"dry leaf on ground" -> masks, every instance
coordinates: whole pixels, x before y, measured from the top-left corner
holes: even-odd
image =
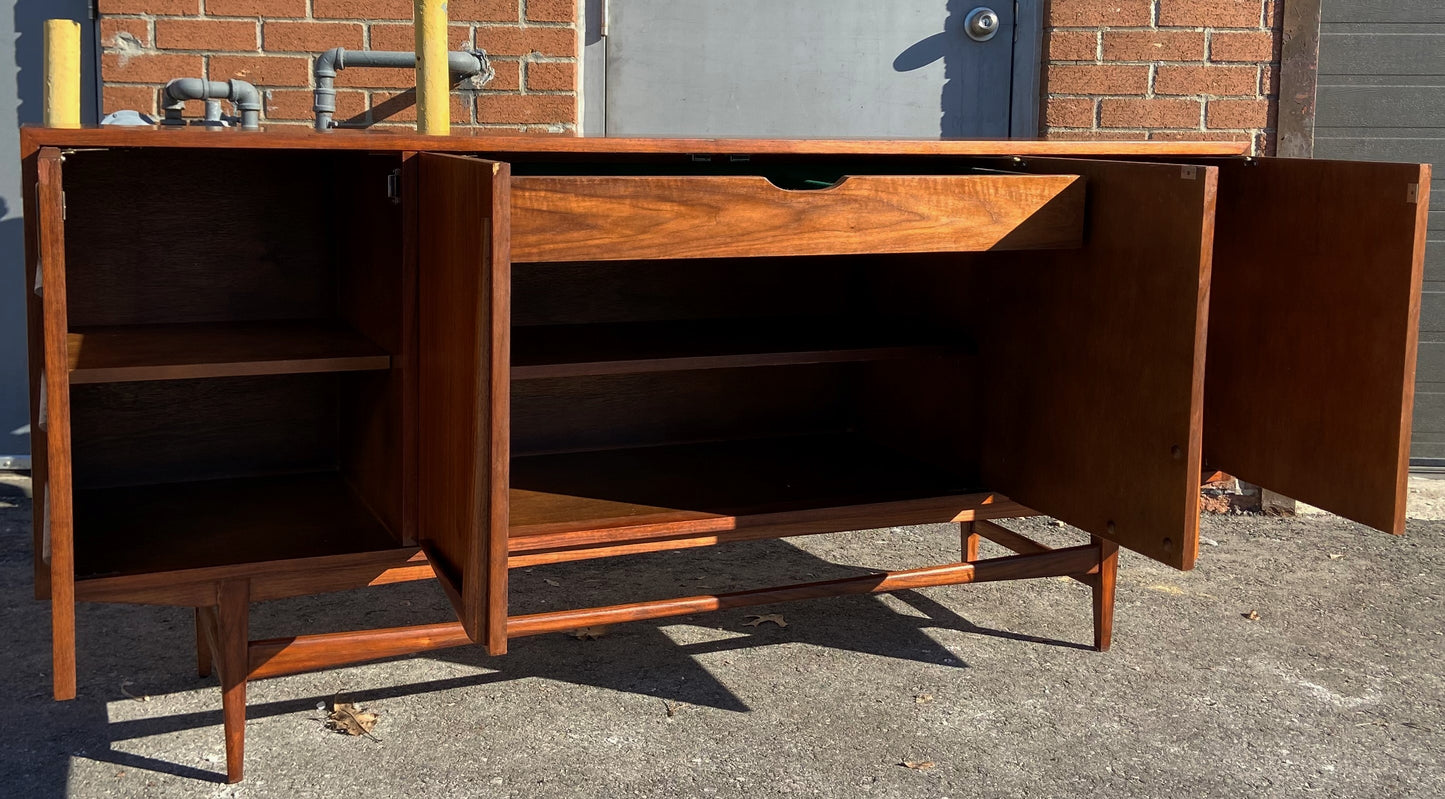
[[[1255,621],[1260,619],[1260,615],[1257,611],[1252,609],[1247,613],[1241,615],[1248,620]]]
[[[378,715],[356,707],[353,703],[340,703],[333,697],[326,722],[327,728],[348,736],[365,736],[373,740],[379,740],[372,733],[379,720]]]
[[[784,619],[783,614],[768,614],[764,615],[751,615],[747,616],[744,626],[748,626],[757,627],[766,622],[771,622],[776,624],[780,627],[787,627],[788,623]]]
[[[933,768],[937,765],[933,761],[927,760],[922,761],[902,761],[900,765],[913,770],[928,770]]]
[[[560,587],[560,582],[550,578],[543,578],[543,581],[547,584],[554,587]]]
[[[914,697],[915,704],[924,704],[931,703],[934,697],[930,694],[919,694]]]
[[[571,637],[581,640],[595,640],[600,638],[609,633],[609,626],[605,625],[597,625],[578,628],[570,632]]]
[[[133,685],[132,681],[127,679],[120,684],[120,691],[127,697],[138,702],[147,702],[151,701],[151,697],[145,694],[137,695],[132,693],[128,690],[128,686]]]

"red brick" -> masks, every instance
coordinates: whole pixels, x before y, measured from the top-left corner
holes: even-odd
[[[1054,0],[1051,4],[1048,25],[1055,27],[1147,26],[1151,23],[1151,0]]]
[[[527,81],[527,88],[532,91],[576,91],[578,88],[576,64],[572,62],[528,62],[526,67]]]
[[[1277,29],[1282,28],[1283,0],[1266,0],[1265,7],[1265,26],[1273,29]]]
[[[1110,128],[1198,128],[1200,121],[1201,101],[1189,99],[1113,99],[1107,98],[1100,101],[1100,126]]]
[[[533,22],[562,22],[571,23],[576,21],[577,9],[577,0],[527,0],[526,7],[526,20]]]
[[[1279,89],[1278,80],[1278,72],[1274,64],[1270,64],[1261,66],[1260,85],[1259,91],[1261,95],[1272,97],[1277,97]]]
[[[1093,130],[1056,130],[1050,129],[1045,134],[1044,138],[1050,140],[1129,141],[1141,141],[1147,139],[1148,133],[1141,131]]]
[[[1205,32],[1145,30],[1141,31],[1103,31],[1103,61],[1198,61],[1204,59],[1205,43]]]
[[[199,13],[200,5],[199,0],[98,0],[98,11],[102,16],[124,14],[181,15],[189,14],[194,15]]]
[[[1095,101],[1087,98],[1048,98],[1045,110],[1045,122],[1050,127],[1062,127],[1093,128],[1095,120]]]
[[[1268,127],[1270,122],[1271,103],[1267,100],[1213,100],[1209,102],[1206,117],[1207,128],[1255,129]]]
[[[327,18],[356,19],[362,20],[377,19],[399,19],[412,20],[414,11],[414,3],[410,0],[313,0],[313,16],[318,19]]]
[[[205,11],[208,16],[247,16],[273,18],[297,18],[306,16],[306,0],[207,0]]]
[[[454,21],[463,22],[509,22],[516,23],[521,20],[520,0],[452,0],[449,5],[449,18]]]
[[[1263,0],[1159,0],[1159,26],[1206,27],[1260,27],[1263,17]]]
[[[1185,130],[1181,131],[1150,131],[1150,140],[1171,141],[1232,141],[1249,142],[1253,139],[1250,133],[1238,131],[1210,131]]]
[[[520,91],[520,61],[505,61],[494,58],[491,63],[495,73],[493,80],[484,87],[492,91]]]
[[[311,58],[271,55],[244,56],[226,55],[210,57],[208,75],[211,80],[223,80],[238,78],[265,88],[309,85]]]
[[[415,50],[415,36],[413,24],[371,24],[370,29],[370,39],[369,50],[406,51],[410,52]],[[455,50],[471,49],[471,25],[450,25],[448,31],[449,48]]]
[[[1045,73],[1050,94],[1144,94],[1148,89],[1149,67],[1141,65],[1062,65],[1049,68]]]
[[[1259,82],[1258,68],[1253,66],[1220,66],[1162,65],[1157,68],[1155,83],[1155,93],[1166,95],[1256,96]]]
[[[1097,33],[1090,31],[1050,31],[1047,40],[1046,61],[1095,61],[1097,54]]]
[[[146,47],[150,46],[150,39],[149,26],[146,20],[138,18],[116,17],[106,17],[99,21],[102,46],[109,47],[121,46],[123,40],[116,38],[122,34],[128,34],[128,38],[141,46]]]
[[[371,106],[373,110],[373,123],[380,121],[389,122],[416,122],[415,92],[373,92],[371,96]],[[450,118],[453,125],[470,124],[472,120],[472,95],[463,93],[453,93],[450,97]],[[394,98],[401,98],[400,102],[389,107],[384,104]],[[386,113],[386,117],[378,117],[377,113]]]
[[[576,98],[572,95],[535,95],[486,94],[477,96],[476,105],[477,121],[495,124],[552,123],[574,123],[576,115]]]
[[[414,88],[416,84],[416,72],[414,68],[367,68],[363,69],[347,69],[338,71],[335,83],[340,87],[367,88]]]
[[[1250,32],[1216,32],[1212,34],[1210,44],[1210,60],[1218,62],[1269,62],[1275,59],[1275,36],[1269,31]]]
[[[130,55],[110,52],[102,54],[102,81],[109,83],[163,83],[175,77],[202,77],[204,65],[202,56],[193,54],[158,54],[146,53]]]
[[[252,51],[258,48],[258,24],[253,21],[238,21],[206,19],[176,19],[162,18],[155,21],[156,45],[162,49],[204,50],[211,51]]]
[[[358,23],[297,22],[285,22],[265,21],[262,32],[262,48],[268,52],[283,52],[288,51],[318,53],[337,47],[360,49],[364,47],[364,27]]]
[[[109,113],[120,110],[129,109],[152,115],[156,114],[156,104],[157,88],[148,86],[114,86],[106,85],[103,90],[103,113]]]
[[[535,53],[545,56],[562,57],[572,57],[576,56],[577,32],[572,28],[497,26],[478,26],[475,31],[475,45],[491,54],[503,56],[520,56]]]
[[[1272,155],[1276,154],[1277,139],[1277,132],[1265,131],[1261,131],[1255,134],[1253,154],[1260,155]]]
[[[310,90],[300,89],[264,90],[264,109],[267,120],[314,120],[314,94]],[[336,120],[344,120],[363,113],[367,108],[365,91],[342,91],[336,93]]]

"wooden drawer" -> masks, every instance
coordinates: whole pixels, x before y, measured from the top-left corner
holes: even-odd
[[[854,175],[825,188],[797,190],[780,188],[763,176],[696,176],[630,177],[522,176],[511,181],[512,260],[522,262],[796,255],[827,255],[1072,248],[1082,243],[1085,180],[1075,175],[989,175]]]

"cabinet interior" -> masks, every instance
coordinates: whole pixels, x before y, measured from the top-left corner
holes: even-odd
[[[387,196],[387,178],[400,164],[399,156],[341,153],[115,150],[71,152],[65,164],[65,249],[77,576],[85,577],[363,551],[400,546],[410,533],[406,517],[406,379],[410,285],[402,252],[402,207]]]

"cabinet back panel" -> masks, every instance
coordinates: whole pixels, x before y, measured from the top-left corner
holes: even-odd
[[[336,309],[333,244],[337,237],[329,200],[330,174],[338,158],[317,153],[157,150],[116,150],[73,153],[65,163],[67,274],[70,325],[77,326],[333,317]]]
[[[71,387],[71,416],[75,485],[77,489],[216,479],[265,474],[335,469],[337,461],[338,404],[343,376],[319,374],[81,385]]]
[[[512,392],[512,451],[514,456],[552,452],[595,450],[687,442],[755,438],[845,431],[852,428],[858,373],[851,364],[839,365],[706,370],[655,374],[546,379],[513,382]]]
[[[847,312],[858,304],[858,284],[854,277],[865,261],[851,258],[763,258],[678,261],[639,261],[520,264],[513,265],[513,325],[542,325],[789,316],[836,316]]]

